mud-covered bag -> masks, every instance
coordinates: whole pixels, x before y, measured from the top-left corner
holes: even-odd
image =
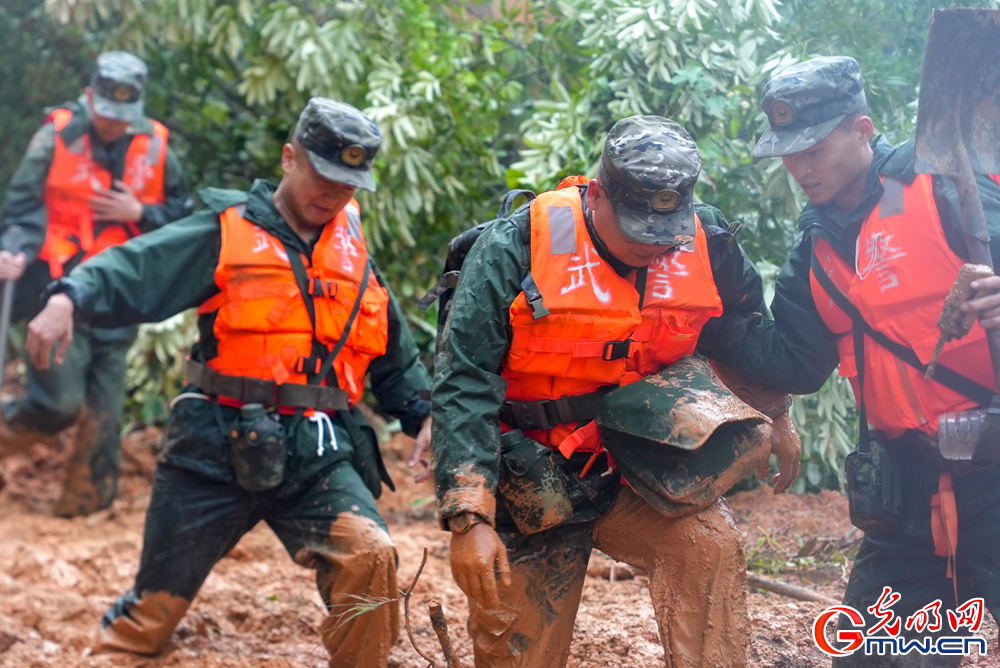
[[[889,536],[897,534],[903,530],[904,512],[902,497],[902,480],[900,463],[884,434],[878,431],[872,431],[866,443],[859,444],[845,459],[850,520],[854,526],[874,536]]]
[[[717,378],[708,363],[687,355],[659,373],[622,387],[606,395],[597,421],[603,444],[630,486],[664,515],[675,517],[692,513],[711,505],[728,489],[756,468],[768,456],[770,449],[770,419],[740,400]]]
[[[231,464],[238,484],[245,490],[255,492],[270,490],[278,486],[283,481],[287,459],[286,431],[278,416],[266,411],[261,404],[250,403],[242,406],[239,420],[229,433]]]
[[[524,534],[533,534],[571,522],[574,515],[573,502],[570,495],[571,483],[569,476],[555,459],[556,454],[543,444],[524,436],[520,430],[514,430],[501,435],[501,467],[498,487],[503,501],[512,519],[520,532]]]

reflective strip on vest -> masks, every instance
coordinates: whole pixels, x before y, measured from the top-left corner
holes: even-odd
[[[640,312],[634,272],[623,279],[599,256],[587,231],[579,189],[574,178],[570,187],[541,194],[531,204],[531,273],[550,314],[536,319],[523,291],[510,306],[510,321],[513,333],[510,349],[502,365],[502,374],[508,382],[507,400],[534,401],[589,393],[604,385],[628,383],[656,372],[694,350],[702,327],[709,319],[722,313],[722,304],[714,282],[704,230],[698,221],[695,242],[689,247],[667,251],[653,260],[648,269],[644,305]],[[555,447],[573,431],[576,425],[560,425],[549,431],[529,432],[530,437]],[[606,359],[606,345],[621,341],[620,349],[629,351],[626,358]]]
[[[863,224],[856,246],[855,271],[825,241],[815,236],[815,252],[828,275],[860,312],[870,326],[902,345],[912,348],[922,363],[928,363],[940,333],[936,325],[946,298],[964,261],[952,252],[947,244],[933,197],[931,176],[919,174],[909,186],[884,177],[886,195]],[[922,373],[866,337],[864,396],[869,423],[895,437],[911,427],[934,435],[941,414],[972,408],[976,403],[933,381],[924,379]],[[945,344],[940,363],[990,388],[995,388],[984,331],[977,322],[968,336]],[[828,328],[839,337],[840,375],[850,378],[858,398],[857,375],[850,318],[840,311],[811,274],[812,293],[818,311]]]
[[[242,217],[235,206],[221,213],[222,245],[215,278],[221,292],[201,305],[199,313],[217,312],[213,329],[218,342],[218,356],[208,361],[209,367],[222,374],[304,384],[322,361],[312,357],[314,336],[312,323],[281,240]],[[340,338],[357,297],[368,255],[360,224],[360,209],[353,199],[323,230],[314,248],[311,260],[305,259],[316,316],[315,338],[329,351]],[[388,294],[372,272],[362,296],[360,308],[346,343],[332,366],[340,385],[350,396],[352,405],[361,399],[364,389],[364,378],[370,361],[386,352],[388,337]]]
[[[111,189],[113,175],[93,160],[89,133],[85,133],[67,147],[60,133],[72,119],[72,111],[58,108],[51,113],[47,122],[52,122],[55,132],[55,145],[52,162],[46,179],[43,196],[48,217],[47,237],[38,257],[47,261],[53,278],[62,276],[66,262],[83,252],[81,261],[111,246],[118,245],[140,233],[135,222],[107,224],[96,237],[89,202],[96,191]],[[144,204],[161,204],[165,201],[164,180],[167,144],[169,132],[165,126],[153,120],[153,135],[135,134],[128,149],[122,179]]]

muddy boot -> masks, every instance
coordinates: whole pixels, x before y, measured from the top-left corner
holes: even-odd
[[[0,407],[0,459],[15,453],[26,451],[35,443],[48,440],[52,436],[9,420],[11,402],[4,402]]]
[[[117,480],[112,476],[95,471],[93,466],[95,453],[99,442],[99,422],[91,417],[90,412],[82,411],[75,440],[74,452],[69,464],[67,475],[61,495],[54,508],[54,514],[58,517],[69,518],[79,516],[86,516],[110,506],[115,496]]]
[[[120,651],[151,655],[160,651],[191,604],[186,599],[164,592],[144,593],[140,599],[131,589],[120,597],[104,615],[93,653],[98,654]]]

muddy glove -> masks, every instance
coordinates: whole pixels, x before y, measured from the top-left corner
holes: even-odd
[[[465,594],[485,610],[497,610],[500,606],[497,582],[497,574],[504,587],[511,587],[511,577],[506,548],[493,527],[486,522],[474,520],[470,525],[469,512],[452,519],[449,525],[452,529],[450,556],[453,578]]]
[[[733,368],[723,366],[713,361],[712,366],[716,374],[725,385],[744,402],[772,419],[771,452],[778,459],[779,471],[772,480],[775,495],[787,490],[797,478],[800,470],[801,442],[789,415],[792,402],[792,396],[769,388]],[[764,460],[758,468],[757,475],[759,480],[765,480],[769,471],[768,461]]]

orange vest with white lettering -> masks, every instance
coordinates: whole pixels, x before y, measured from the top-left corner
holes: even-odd
[[[508,383],[507,400],[532,401],[590,393],[603,386],[629,383],[659,371],[695,349],[701,329],[707,321],[723,312],[709,259],[706,234],[697,220],[695,241],[688,247],[666,251],[649,264],[642,309],[634,271],[624,279],[597,254],[585,223],[580,189],[574,186],[541,194],[531,204],[530,272],[549,314],[536,318],[528,297],[522,290],[509,309],[513,338],[501,372]],[[575,424],[562,424],[549,431],[530,431],[528,436],[556,448],[575,428]],[[613,349],[627,355],[620,359],[608,359]]]
[[[206,364],[221,374],[250,377],[284,383],[308,384],[308,373],[317,373],[321,360],[312,357],[314,337],[329,351],[338,342],[357,299],[368,258],[357,202],[353,200],[324,228],[310,258],[303,256],[316,316],[315,331],[283,244],[279,239],[241,216],[242,207],[231,207],[221,214],[222,245],[215,278],[221,292],[201,305],[199,313],[217,312],[213,329],[218,342],[218,355]],[[346,342],[333,364],[340,387],[349,395],[351,406],[361,400],[368,363],[386,352],[388,337],[388,294],[371,271],[361,298],[360,307]]]
[[[922,363],[928,364],[940,334],[936,325],[946,298],[964,260],[951,251],[944,236],[929,175],[919,175],[909,186],[883,176],[886,195],[862,225],[856,248],[856,270],[852,270],[825,240],[816,237],[815,251],[822,267],[870,325],[896,342],[913,349]],[[864,401],[869,423],[895,438],[911,427],[932,434],[937,432],[938,419],[942,414],[974,407],[977,403],[929,379],[866,336]],[[977,322],[968,336],[945,344],[939,363],[987,387],[995,389],[984,329]],[[838,308],[811,274],[812,294],[819,313],[829,329],[838,336],[839,374],[851,379],[856,397],[860,397],[851,319]]]
[[[48,216],[46,239],[39,255],[40,259],[47,261],[53,278],[61,276],[67,261],[82,253],[81,261],[109,247],[120,244],[140,233],[135,222],[106,224],[95,236],[95,224],[92,220],[89,202],[96,190],[112,188],[112,174],[93,160],[89,133],[85,133],[67,147],[60,133],[72,119],[72,112],[66,108],[52,111],[47,121],[52,121],[55,131],[55,147],[43,194]],[[125,168],[122,178],[143,204],[160,204],[164,202],[164,174],[169,131],[160,123],[153,121],[153,135],[135,134],[127,151]]]

